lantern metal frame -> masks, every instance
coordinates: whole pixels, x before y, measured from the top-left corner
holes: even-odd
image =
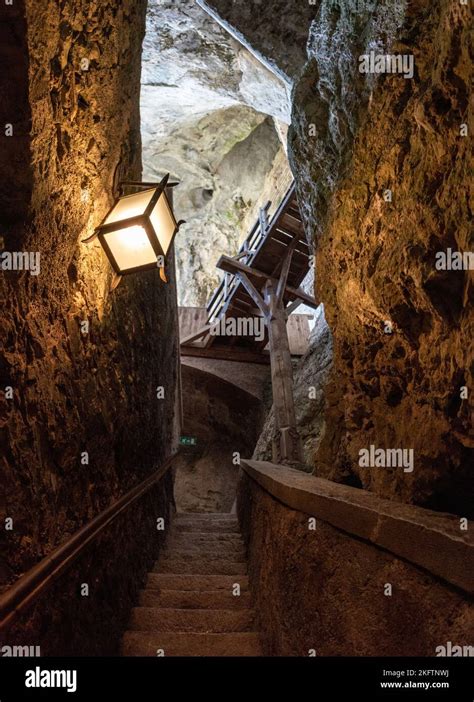
[[[160,277],[167,283],[162,267],[157,263],[158,257],[162,256],[165,264],[167,256],[163,250],[150,218],[160,197],[164,196],[166,206],[175,225],[167,252],[172,248],[177,233],[184,220],[177,221],[166,192],[166,188],[174,187],[179,183],[169,183],[169,173],[158,183],[131,181],[124,181],[119,183],[122,194],[124,187],[140,188],[145,192],[149,190],[155,190],[143,213],[138,215],[107,224],[103,224],[115,208],[118,202],[138,194],[133,192],[127,195],[121,195],[117,198],[104,217],[101,224],[97,227],[91,236],[83,240],[83,243],[90,243],[98,238],[114,271],[116,277],[111,289],[116,287],[122,276],[149,270],[159,267],[160,271]],[[145,264],[128,269],[121,269],[118,265],[112,250],[106,240],[105,235],[134,226],[141,226],[145,231],[156,258],[155,262]]]

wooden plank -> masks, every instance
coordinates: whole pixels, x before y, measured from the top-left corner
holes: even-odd
[[[208,349],[190,346],[181,347],[181,354],[183,357],[187,356],[194,357],[209,358],[219,360],[223,360],[234,361],[244,363],[253,363],[266,365],[270,365],[270,358],[268,354],[249,350],[244,350],[237,347],[223,347],[217,344],[215,344]]]
[[[271,232],[275,224],[286,209],[288,207],[289,203],[294,195],[295,189],[295,184],[293,183],[284,198],[271,220],[268,231]],[[266,239],[265,236],[256,248],[256,255],[251,259],[252,263],[255,257],[262,249],[265,243]]]
[[[286,306],[285,311],[288,317],[293,314],[293,312],[302,304],[302,300],[296,299],[287,307]]]
[[[196,331],[182,339],[180,342],[181,345],[187,345],[197,341],[208,334],[211,328],[211,325],[206,325],[206,326]]]
[[[279,226],[273,229],[271,236],[277,238],[281,238],[281,240],[286,242],[289,238],[290,242],[294,238],[294,234]],[[298,240],[298,248],[307,254],[312,253],[313,249],[309,245],[305,238],[299,235]]]
[[[274,249],[277,255],[281,255],[281,248],[282,246],[286,247],[290,246],[294,238],[287,237],[285,238],[278,232],[271,234],[271,242],[277,242],[273,243]],[[308,265],[308,261],[309,255],[308,250],[302,249],[298,241],[295,251],[295,255],[301,259],[303,259]]]
[[[309,347],[310,328],[308,316],[304,315],[289,315],[287,322],[287,328],[290,350],[291,355],[304,355],[307,351]]]

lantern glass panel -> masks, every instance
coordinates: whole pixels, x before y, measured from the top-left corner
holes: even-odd
[[[142,226],[132,226],[103,235],[105,240],[109,247],[120,271],[124,271],[147,265],[152,265],[157,263],[157,258],[146,232]]]
[[[166,195],[163,193],[159,198],[150,216],[150,220],[165,256],[168,254],[169,247],[172,242],[174,233],[176,228],[176,221],[169,205]]]
[[[106,218],[102,225],[105,225],[121,221],[133,217],[143,215],[156,189],[150,189],[145,191],[140,192],[120,198]]]

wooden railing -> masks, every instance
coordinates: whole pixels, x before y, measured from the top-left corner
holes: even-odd
[[[280,204],[269,221],[268,212],[271,205],[271,201],[267,202],[264,207],[260,208],[259,217],[255,223],[235,258],[240,259],[245,258],[245,264],[250,265],[263,244],[268,233],[274,224],[278,222],[289,202],[293,198],[295,190],[295,185],[293,181]],[[208,324],[216,321],[226,310],[226,303],[234,289],[239,285],[239,281],[231,273],[226,273],[223,279],[214,292],[207,306],[208,318]]]
[[[10,589],[0,596],[0,631],[4,631],[12,625],[19,615],[28,609],[44,591],[48,589],[60,576],[104,530],[105,528],[164,477],[170,468],[179,451],[177,451],[155,472],[113,504],[98,515],[16,581]]]
[[[237,255],[237,258],[248,255],[251,251],[255,250],[265,236],[268,225],[268,212],[272,201],[268,201],[264,207],[260,208],[258,219],[253,226],[249,234],[243,243]],[[221,282],[213,293],[207,306],[208,318],[208,322],[212,322],[218,318],[224,307],[226,299],[238,283],[233,275],[225,274]]]

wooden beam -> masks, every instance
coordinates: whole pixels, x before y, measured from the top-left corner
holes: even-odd
[[[260,208],[259,213],[259,220],[260,230],[261,236],[265,237],[267,232],[269,222],[268,221],[268,213],[267,209],[263,208]]]
[[[277,285],[278,280],[264,272],[241,263],[227,256],[222,255],[217,263],[217,267],[221,269],[235,274],[239,272],[245,273],[249,280],[252,278],[257,279],[263,286],[267,279]],[[319,303],[311,296],[301,290],[287,285],[284,293],[293,299],[298,298],[306,305],[315,309],[319,308]]]
[[[270,361],[269,353],[263,352],[259,352],[244,350],[240,350],[239,347],[224,347],[215,344],[208,349],[204,348],[189,346],[181,347],[181,356],[198,357],[219,360],[225,360],[246,363],[251,363],[269,365]]]
[[[216,325],[215,324],[207,325],[199,330],[189,335],[180,341],[181,346],[189,344],[195,341],[209,333],[211,328],[212,328]]]
[[[266,317],[269,315],[270,311],[259,292],[256,289],[245,273],[240,271],[236,271],[236,276],[242,284],[253,301],[257,306],[260,310],[264,317]]]
[[[298,241],[297,237],[295,237],[289,246],[287,250],[285,258],[282,267],[276,290],[276,301],[278,305],[282,303],[284,294],[287,284],[288,275],[290,268],[294,251]]]
[[[287,318],[302,304],[302,300],[296,299],[287,307],[286,306],[285,311]]]

